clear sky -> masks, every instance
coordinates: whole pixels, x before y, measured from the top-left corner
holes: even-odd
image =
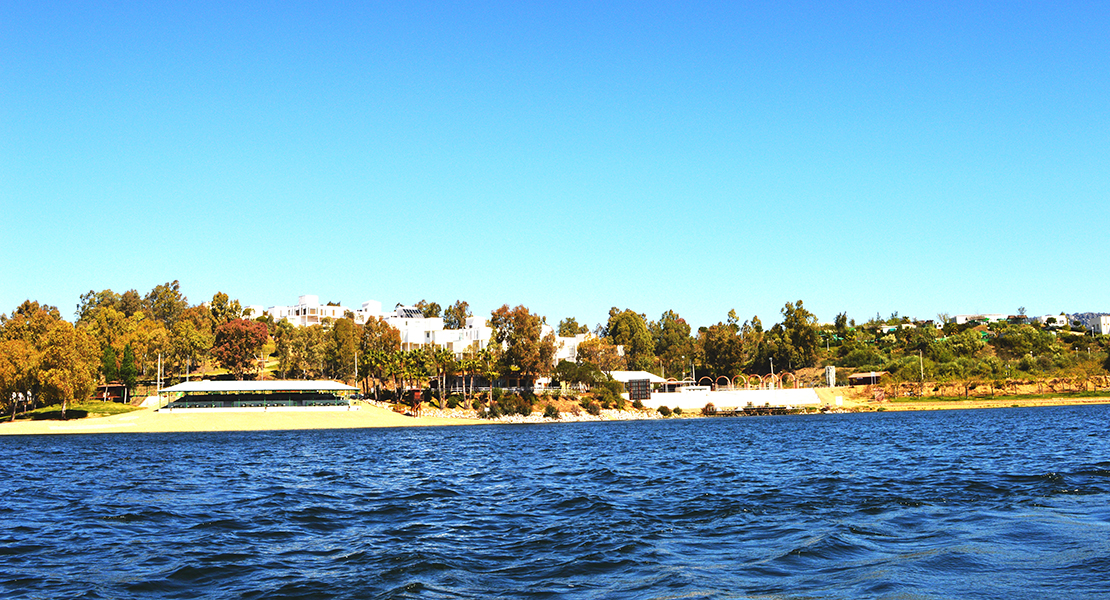
[[[523,304],[555,324],[567,315],[594,326],[616,305],[656,318],[671,308],[696,326],[724,320],[729,310],[773,324],[785,302],[799,299],[824,322],[842,311],[860,321],[879,313],[934,318],[936,313],[1110,311],[1110,7],[1106,2],[515,2],[466,4],[393,2],[0,2],[0,312],[9,312],[26,298],[58,306],[70,318],[81,294],[92,289],[147,291],[175,278],[193,304],[222,291],[246,304],[292,304],[301,293],[348,304],[467,300],[478,315],[500,306]]]

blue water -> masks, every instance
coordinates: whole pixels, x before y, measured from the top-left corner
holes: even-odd
[[[239,433],[0,437],[0,598],[1110,598],[1110,406],[477,427]]]

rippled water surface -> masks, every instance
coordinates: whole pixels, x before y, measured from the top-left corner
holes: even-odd
[[[1110,406],[964,411],[442,428],[187,434],[0,437],[0,597],[17,598],[1071,598],[1110,597]]]

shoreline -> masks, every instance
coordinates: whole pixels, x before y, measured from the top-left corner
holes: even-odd
[[[656,413],[637,413],[626,411],[605,411],[600,417],[563,415],[561,419],[546,419],[534,412],[531,417],[512,416],[502,419],[480,419],[456,414],[451,416],[435,414],[415,417],[370,404],[362,404],[354,411],[306,411],[162,413],[147,408],[116,415],[69,420],[0,421],[0,436],[97,434],[114,433],[165,433],[347,429],[553,423],[566,422],[648,420],[664,418]],[[833,412],[882,412],[991,409],[1000,408],[1110,404],[1110,398],[1042,398],[1026,400],[1001,397],[991,399],[886,401],[880,402],[845,399],[844,405]],[[691,414],[677,418],[701,418],[701,414]]]

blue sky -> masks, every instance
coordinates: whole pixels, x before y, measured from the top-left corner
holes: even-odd
[[[729,310],[773,324],[785,302],[799,299],[824,322],[843,310],[856,320],[893,313],[932,319],[937,313],[1110,311],[1110,8],[1104,3],[963,2],[727,3],[316,3],[0,3],[0,313],[28,298],[56,305],[68,316],[89,289],[141,292],[175,278],[194,304],[223,291],[247,304],[288,304],[304,293],[347,304],[466,300],[481,315],[502,304],[523,304],[555,323],[568,315],[594,326],[615,306],[657,317],[671,308],[697,326],[724,320]]]

